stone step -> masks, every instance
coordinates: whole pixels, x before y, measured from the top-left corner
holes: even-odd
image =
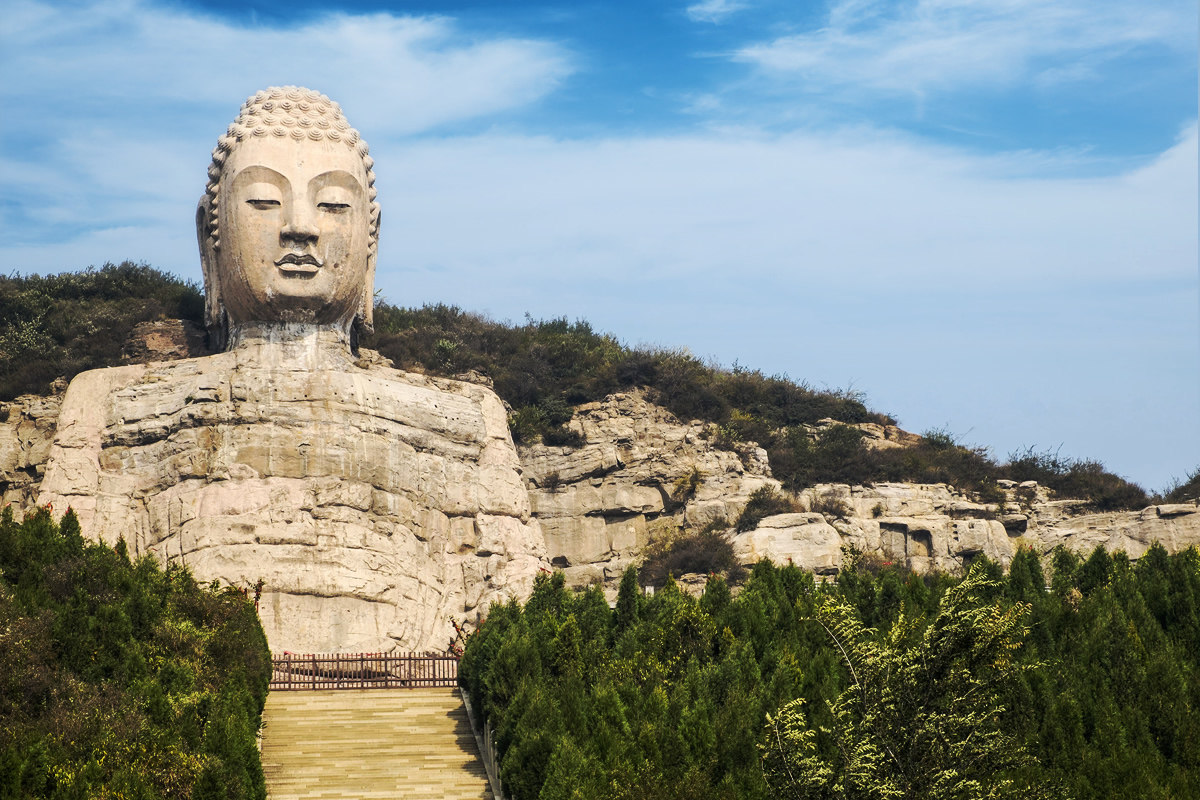
[[[458,690],[451,688],[416,689],[271,692],[265,708],[262,758],[269,799],[274,800],[346,800],[350,799],[462,800],[493,797]]]

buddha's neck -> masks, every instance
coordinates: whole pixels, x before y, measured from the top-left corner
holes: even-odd
[[[277,362],[281,359],[309,368],[336,366],[354,361],[350,348],[351,342],[348,330],[344,326],[277,322],[268,323],[252,322],[234,326],[230,329],[227,350],[237,352],[241,361],[243,357],[268,363]]]

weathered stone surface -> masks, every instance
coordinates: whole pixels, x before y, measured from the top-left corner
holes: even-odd
[[[1060,544],[1076,552],[1088,552],[1100,544],[1110,551],[1123,550],[1132,558],[1138,558],[1157,540],[1169,551],[1175,552],[1200,543],[1200,507],[1194,504],[1173,504],[1147,507],[1141,511],[1087,513],[1077,516],[1064,516],[1061,506],[1035,507],[1034,516],[1037,526],[1036,530],[1043,547],[1048,549]]]
[[[823,515],[816,513],[790,513],[764,518],[754,531],[733,534],[731,539],[735,553],[743,564],[753,564],[766,557],[780,563],[791,563],[819,574],[836,573],[842,562],[842,538],[837,529],[827,523]]]
[[[543,525],[549,555],[575,586],[594,583],[602,570],[607,593],[614,594],[624,564],[636,563],[646,542],[641,533],[619,541],[609,534],[613,520],[665,521],[694,530],[724,519],[737,556],[747,564],[765,556],[781,564],[789,561],[818,572],[837,571],[845,543],[919,571],[959,572],[980,553],[1007,566],[1020,544],[1047,551],[1059,544],[1084,552],[1099,544],[1138,556],[1156,539],[1173,552],[1200,543],[1200,514],[1192,503],[1156,506],[1143,511],[1089,514],[1080,501],[1058,500],[1035,482],[998,481],[1007,496],[1003,505],[987,504],[945,485],[879,483],[872,486],[819,485],[798,494],[798,504],[810,510],[839,504],[846,510],[842,516],[812,512],[768,517],[754,530],[736,534],[731,527],[753,491],[763,485],[777,486],[764,453],[751,442],[741,454],[715,449],[706,436],[712,429],[701,422],[684,424],[634,391],[581,407],[569,425],[587,436],[588,445],[578,450],[529,446],[520,449],[535,516]],[[858,425],[871,447],[911,446],[919,438],[892,426]],[[678,492],[695,469],[701,478],[693,494]],[[825,419],[815,426],[816,431],[837,423]]]
[[[666,515],[699,527],[718,519],[734,520],[755,488],[779,484],[771,478],[766,453],[751,443],[740,453],[718,450],[710,444],[711,427],[699,422],[686,426],[664,409],[646,401],[638,392],[615,394],[603,401],[580,406],[569,426],[587,437],[588,444],[576,450],[538,445],[519,449],[534,516],[540,521],[550,559],[555,566],[566,569],[568,577],[576,585],[588,585],[600,571],[611,594],[625,566],[633,562],[648,542],[647,523]],[[692,473],[699,474],[694,494],[685,487]]]
[[[62,401],[61,393],[45,397],[34,395],[23,395],[0,407],[0,469],[0,483],[4,505],[12,505],[18,512],[33,509],[57,427],[57,421]]]
[[[146,363],[154,361],[177,360],[208,355],[205,332],[192,322],[185,320],[155,320],[137,324],[123,348],[121,356],[123,363]]]
[[[491,602],[529,593],[535,572],[547,566],[539,524],[532,514],[500,400],[488,389],[470,384],[411,375],[350,355],[329,332],[315,330],[294,339],[247,343],[237,350],[204,358],[91,371],[76,377],[66,395],[39,502],[75,508],[87,536],[110,543],[123,536],[134,552],[186,563],[202,581],[217,579],[243,586],[265,581],[261,614],[272,648],[302,652],[445,649],[450,638],[450,619],[471,620]]]

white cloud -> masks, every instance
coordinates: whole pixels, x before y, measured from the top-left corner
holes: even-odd
[[[1176,276],[1194,267],[1196,248],[1196,133],[1192,126],[1177,145],[1149,164],[1113,177],[1055,179],[1011,176],[1048,172],[1053,155],[974,156],[871,130],[767,137],[746,133],[587,142],[495,137],[424,141],[381,154],[380,180],[396,183],[384,213],[398,219],[380,261],[420,269],[435,264],[464,271],[470,284],[500,270],[538,283],[570,263],[566,284],[601,273],[615,281],[737,274],[744,278],[759,277],[799,290],[813,282],[916,280],[970,286],[1014,280],[1071,281],[1084,265],[1093,280]],[[1168,257],[1142,260],[1148,241]],[[792,269],[800,258],[807,268]]]
[[[918,93],[980,85],[1003,86],[1030,80],[1043,82],[1090,77],[1095,66],[1140,47],[1162,46],[1190,52],[1195,46],[1196,7],[1190,0],[1164,0],[1133,4],[1119,0],[911,0],[898,5],[874,0],[834,0],[825,27],[810,32],[784,36],[740,49],[734,57],[780,76],[799,76],[809,87],[846,86]]]
[[[746,4],[735,0],[703,0],[687,7],[686,12],[691,21],[718,24],[730,15],[746,7]]]
[[[74,269],[93,261],[129,257],[146,243],[162,241],[161,231],[187,232],[194,202],[202,190],[210,150],[244,98],[267,85],[298,84],[321,90],[340,102],[351,121],[375,148],[382,141],[526,106],[553,90],[573,69],[568,52],[549,42],[501,36],[472,35],[447,18],[331,15],[280,29],[242,25],[142,0],[60,5],[30,0],[7,4],[3,40],[6,79],[0,82],[5,149],[0,158],[0,193],[13,201],[3,209],[0,228],[12,247],[10,268]]]
[[[4,125],[53,125],[70,116],[74,106],[118,113],[131,128],[153,123],[164,111],[221,105],[232,119],[240,99],[267,85],[299,84],[318,89],[340,101],[353,123],[383,135],[412,133],[525,105],[553,90],[572,70],[568,54],[555,44],[530,39],[472,36],[459,30],[449,18],[382,15],[353,16],[334,14],[283,29],[245,26],[140,0],[127,0],[60,7],[31,0],[17,0],[6,7],[5,53],[8,66],[1,91],[9,109],[35,108],[52,98],[65,105],[49,107],[54,118],[9,119]]]

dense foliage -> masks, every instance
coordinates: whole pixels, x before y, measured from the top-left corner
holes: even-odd
[[[824,731],[835,743],[833,760],[817,751],[815,730],[808,727],[803,711],[804,698],[798,698],[767,718],[763,765],[769,783],[782,799],[803,800],[810,798],[921,798],[925,800],[952,800],[965,797],[1018,798],[1047,795],[1048,787],[1023,785],[1009,775],[1031,761],[1021,743],[1001,725],[1004,694],[1017,676],[1038,666],[1014,658],[1029,631],[1024,621],[1030,606],[1020,603],[1003,606],[989,602],[988,594],[1000,584],[977,565],[962,582],[947,589],[931,619],[904,609],[882,639],[864,628],[855,611],[843,598],[824,597],[815,617],[840,652],[849,677],[847,688],[830,704],[834,725]]]
[[[448,375],[474,370],[493,378],[496,392],[515,409],[514,434],[519,438],[555,436],[562,423],[570,419],[571,406],[602,399],[611,393],[637,387],[647,389],[654,400],[682,418],[726,422],[736,410],[750,411],[773,427],[810,424],[826,417],[846,422],[888,422],[891,418],[869,411],[856,393],[819,391],[780,376],[765,377],[761,373],[738,368],[729,371],[708,365],[685,350],[628,348],[611,335],[596,333],[586,321],[527,319],[523,325],[502,323],[446,305],[428,305],[418,309],[399,308],[383,302],[375,305],[375,335],[363,341],[400,365]]]
[[[58,525],[45,508],[17,523],[8,507],[0,518],[0,798],[265,798],[265,786],[256,743],[269,677],[270,655],[253,603],[241,591],[198,586],[186,569],[173,566],[164,571],[149,557],[130,562],[123,541],[116,549],[84,542],[75,515],[68,513]]]
[[[46,393],[52,381],[62,376],[68,380],[83,370],[118,365],[122,348],[137,323],[160,318],[177,318],[200,322],[203,317],[203,294],[197,286],[143,264],[125,262],[119,265],[105,264],[102,268],[44,276],[0,276],[0,400],[7,400],[24,393]]]
[[[1175,798],[1200,796],[1200,555],[1193,549],[1171,557],[1157,544],[1136,563],[1098,548],[1086,561],[1059,549],[1046,564],[1030,550],[1020,550],[1007,576],[986,559],[976,563],[972,587],[946,575],[920,577],[851,556],[836,585],[816,583],[804,570],[759,563],[735,599],[723,579],[712,578],[699,601],[682,594],[671,581],[653,596],[641,595],[633,569],[623,579],[615,610],[610,610],[598,588],[578,593],[566,589],[561,575],[540,578],[528,603],[497,606],[467,646],[459,674],[497,735],[503,781],[516,800],[581,798],[766,798],[780,796],[787,787],[769,784],[771,731],[790,726],[810,748],[792,750],[794,764],[807,758],[836,778],[848,770],[840,743],[881,744],[844,697],[865,654],[878,661],[864,680],[906,699],[912,735],[934,726],[948,736],[942,755],[964,752],[962,738],[974,730],[1003,746],[986,750],[986,768],[967,776],[983,788],[951,796],[980,797],[1003,782],[1078,800],[1118,797]],[[983,681],[995,693],[947,706],[937,700],[970,692]],[[918,794],[835,794],[830,784],[807,797],[925,797]],[[920,765],[924,773],[948,775],[944,760]],[[896,710],[885,704],[874,707],[883,720]],[[910,756],[937,760],[939,754],[913,751]],[[916,657],[941,652],[943,662]],[[902,671],[889,679],[887,663]],[[1005,680],[989,682],[999,669]]]
[[[1092,461],[1063,458],[1056,453],[1019,452],[1000,464],[982,448],[965,446],[943,431],[929,431],[916,446],[883,450],[868,448],[861,431],[850,426],[813,427],[824,418],[846,423],[894,423],[892,417],[869,410],[857,392],[818,390],[783,376],[770,376],[738,366],[723,370],[680,349],[628,347],[611,335],[596,333],[586,321],[526,319],[523,325],[499,322],[443,304],[402,309],[381,300],[375,305],[375,333],[362,339],[362,345],[377,350],[403,368],[450,376],[475,371],[491,378],[499,395],[514,409],[509,421],[515,441],[573,447],[584,445],[583,436],[567,427],[575,406],[636,387],[683,420],[699,419],[714,424],[713,444],[733,451],[752,441],[767,449],[774,473],[792,493],[818,483],[866,483],[888,481],[950,484],[995,501],[996,479],[1037,480],[1065,497],[1077,498],[1100,510],[1139,509],[1152,502],[1145,491]],[[45,392],[55,377],[70,378],[82,370],[119,364],[122,349],[136,323],[165,316],[201,321],[204,301],[197,286],[146,266],[127,263],[50,276],[0,277],[0,401],[28,392]],[[1196,497],[1196,474],[1176,494]]]

